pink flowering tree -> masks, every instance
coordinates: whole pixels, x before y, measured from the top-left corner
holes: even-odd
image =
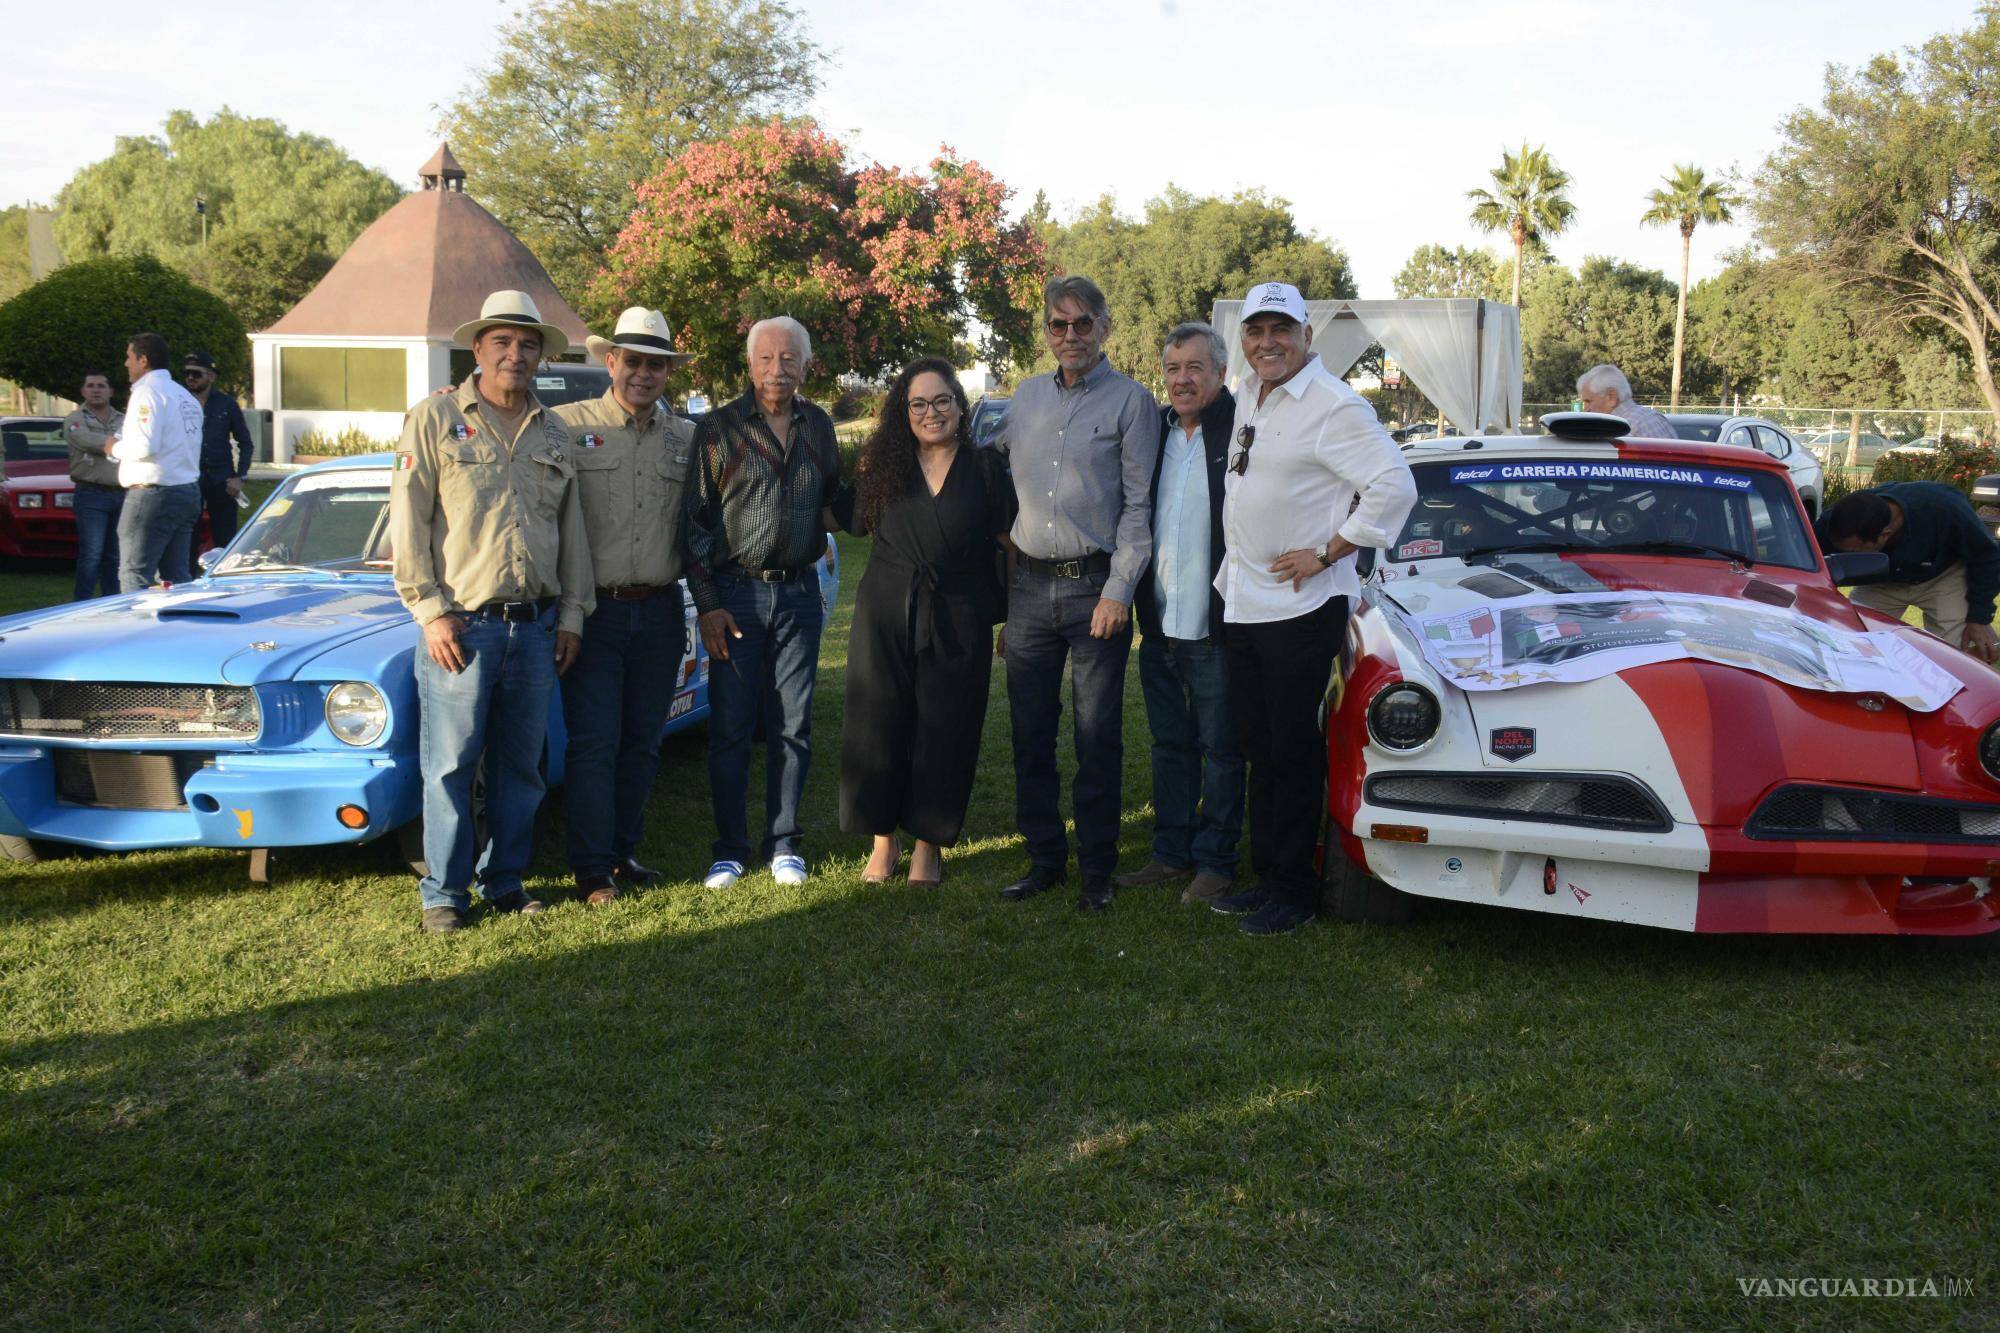
[[[756,319],[789,313],[811,330],[815,349],[814,382],[822,386],[844,373],[874,377],[923,354],[950,354],[967,340],[992,364],[1026,360],[1033,352],[1046,260],[1039,235],[1002,215],[1010,190],[988,171],[944,148],[923,174],[882,166],[851,167],[843,145],[812,124],[769,122],[688,147],[636,190],[638,202],[591,291],[590,303],[599,318],[635,303],[664,310],[682,350],[693,354],[691,377],[714,397],[733,393],[745,378],[744,335]]]

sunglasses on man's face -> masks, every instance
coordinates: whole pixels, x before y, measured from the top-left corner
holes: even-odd
[[[1229,470],[1240,476],[1246,475],[1251,447],[1254,443],[1256,429],[1254,425],[1246,425],[1238,431],[1236,442],[1240,450],[1233,456],[1229,464]]]
[[[1087,336],[1093,331],[1095,324],[1094,317],[1087,315],[1073,319],[1051,318],[1047,321],[1047,330],[1056,337],[1066,336],[1073,328],[1078,336]]]

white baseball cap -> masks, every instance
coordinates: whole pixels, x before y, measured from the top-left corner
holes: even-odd
[[[1254,285],[1244,298],[1240,319],[1246,322],[1254,316],[1265,313],[1281,314],[1301,324],[1307,323],[1307,311],[1305,301],[1296,287],[1286,283],[1268,282]]]

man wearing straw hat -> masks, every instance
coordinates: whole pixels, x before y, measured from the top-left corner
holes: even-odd
[[[461,929],[474,883],[491,909],[505,913],[537,913],[543,906],[527,894],[521,880],[533,853],[533,823],[544,792],[541,764],[551,692],[578,652],[582,628],[594,605],[594,583],[568,427],[542,406],[531,389],[541,359],[567,349],[566,334],[543,321],[527,293],[503,290],[488,297],[478,318],[458,327],[454,341],[471,348],[479,371],[455,392],[422,400],[407,413],[394,467],[390,518],[396,588],[424,632],[415,667],[420,713],[426,873],[420,884],[423,929],[434,934]],[[488,847],[476,846],[472,808],[473,777],[484,764]]]
[[[577,659],[561,681],[568,738],[566,759],[568,858],[578,889],[592,905],[614,901],[624,886],[651,885],[661,875],[634,859],[657,766],[660,738],[673,697],[687,636],[682,597],[684,503],[695,428],[660,405],[668,375],[684,355],[676,352],[663,314],[636,306],[621,313],[611,339],[590,335],[586,346],[610,371],[611,385],[603,397],[559,406],[554,413],[568,428],[596,585],[595,602]]]

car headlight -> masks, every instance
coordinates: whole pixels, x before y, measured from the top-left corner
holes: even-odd
[[[58,509],[74,509],[75,493],[71,491],[54,493],[54,507]]]
[[[1982,737],[1979,748],[1980,763],[1987,773],[1997,781],[2000,781],[2000,720],[1988,727]]]
[[[1367,709],[1367,721],[1371,737],[1384,748],[1392,751],[1407,752],[1419,749],[1434,737],[1441,723],[1441,708],[1435,695],[1423,686],[1410,682],[1399,682],[1386,687],[1376,693]]]
[[[35,492],[23,492],[18,495],[16,501],[17,507],[24,510],[31,509],[41,509],[43,505],[43,494]]]
[[[350,745],[365,746],[377,740],[385,729],[388,718],[386,702],[378,689],[368,683],[351,681],[338,684],[328,694],[325,705],[325,715],[328,727],[338,739]]]

